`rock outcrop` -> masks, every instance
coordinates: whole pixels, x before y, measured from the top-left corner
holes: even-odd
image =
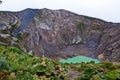
[[[36,56],[40,56],[44,55],[44,56],[57,59],[60,58],[64,58],[71,57],[77,55],[83,55],[91,57],[98,58],[102,60],[116,61],[120,61],[120,24],[118,23],[114,23],[108,22],[95,18],[85,16],[76,14],[65,10],[61,10],[37,9],[27,9],[22,11],[16,12],[0,11],[0,45],[9,45],[18,47],[22,50],[27,53],[32,53],[36,55]]]

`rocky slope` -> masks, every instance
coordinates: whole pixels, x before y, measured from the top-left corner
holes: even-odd
[[[0,45],[8,45],[17,47],[27,53],[34,53],[36,56],[40,56],[44,55],[44,56],[57,59],[71,57],[77,55],[83,55],[98,58],[101,60],[118,61],[119,63],[120,59],[120,24],[118,23],[114,23],[108,22],[95,18],[85,16],[76,14],[65,10],[59,10],[39,9],[25,9],[25,10],[17,12],[0,11]]]

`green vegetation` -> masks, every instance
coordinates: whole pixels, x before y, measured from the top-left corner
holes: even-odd
[[[86,27],[84,24],[84,23],[81,23],[77,24],[77,29],[80,30],[80,31],[82,34],[84,29],[85,31]]]
[[[2,34],[8,34],[8,30],[6,29],[4,29],[0,31]]]
[[[21,34],[17,34],[17,38],[20,40],[23,40],[23,38]]]
[[[5,28],[0,31],[2,34],[11,34],[11,36],[13,31],[14,33],[14,31],[18,26],[18,22],[19,24],[18,20],[16,23],[10,23],[8,24],[10,25],[5,27]],[[0,12],[0,16],[2,13],[3,12]],[[9,26],[10,26],[12,26],[10,28],[9,30]]]
[[[11,24],[10,22],[11,28],[10,29],[10,33],[12,33],[18,26],[19,21],[16,21],[18,22]]]
[[[92,28],[94,30],[103,30],[102,24],[101,26],[100,23],[93,23]]]
[[[2,14],[4,13],[0,12],[0,16],[2,16]]]
[[[65,70],[60,63],[54,61],[50,59],[46,58],[33,57],[33,55],[29,54],[22,54],[24,53],[20,50],[14,47],[8,47],[0,46],[0,80],[67,80],[67,77],[65,73]]]
[[[77,80],[120,80],[120,65],[116,65],[110,62],[102,62],[97,64],[93,62],[84,63],[84,62],[80,64],[76,63],[77,64],[67,64],[69,63],[66,64],[67,68],[68,69],[72,69],[72,70],[77,72],[78,71],[79,72],[79,76],[74,79]]]
[[[39,15],[38,17],[39,21],[42,21],[43,20],[42,16]]]
[[[17,33],[17,38],[20,40],[22,40],[28,36],[30,34],[26,33],[22,33],[24,34],[19,33],[18,35]]]
[[[25,54],[20,50],[19,49],[14,47],[10,47],[0,46],[0,80],[72,80],[70,79],[77,80],[120,80],[120,65],[118,64],[114,64],[110,62],[105,62],[97,63],[97,64],[93,61],[85,63],[86,62],[78,63],[60,63],[47,58],[40,58],[35,56],[31,54]],[[68,74],[72,72],[68,72],[70,71],[74,72],[74,74],[78,73],[78,75],[74,78]]]
[[[41,21],[43,20],[43,16],[42,18],[41,14],[38,14],[36,15],[38,20]]]
[[[87,16],[83,15],[85,18],[92,20],[96,20],[97,18]]]
[[[10,43],[11,37],[9,36],[6,38],[0,36],[0,42],[2,42],[4,46],[5,45],[10,45]]]
[[[92,29],[95,30],[101,30],[101,27],[96,25],[97,26],[93,26]]]

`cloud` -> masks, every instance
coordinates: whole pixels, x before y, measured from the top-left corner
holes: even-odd
[[[79,14],[91,16],[103,19],[109,21],[116,22],[120,22],[120,12],[119,7],[120,7],[119,3],[120,5],[120,0],[2,0],[3,2],[0,6],[0,10],[2,10],[17,11],[22,10],[26,8],[37,8],[41,9],[42,8],[57,9],[64,9],[72,11]]]

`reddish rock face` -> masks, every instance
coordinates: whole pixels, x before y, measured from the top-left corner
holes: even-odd
[[[102,58],[100,57],[101,60],[119,61],[120,55],[120,24],[118,23],[114,23],[106,22],[102,20],[85,16],[76,14],[68,11],[63,10],[59,10],[39,9],[41,10],[35,9],[28,9],[18,12],[0,12],[0,45],[9,45],[18,47],[22,50],[27,53],[33,53],[37,56],[41,56],[44,55],[44,56],[56,59],[59,58],[65,58],[74,56],[79,55],[83,55],[96,58],[99,56],[97,55],[102,55]],[[8,38],[5,34],[9,34]]]

